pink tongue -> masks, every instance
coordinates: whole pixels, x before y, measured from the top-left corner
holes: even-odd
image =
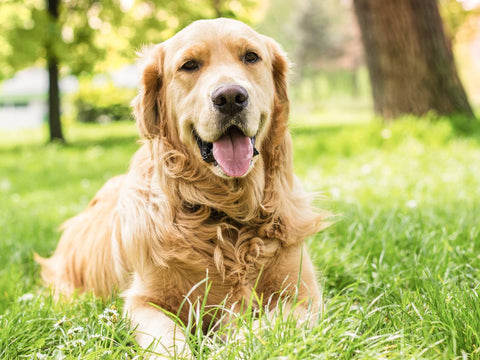
[[[237,129],[232,129],[219,139],[213,143],[213,156],[226,175],[233,177],[239,177],[245,175],[249,169],[253,154],[253,146],[250,138],[246,137],[242,132]]]

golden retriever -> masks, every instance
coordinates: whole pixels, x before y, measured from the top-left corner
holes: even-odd
[[[179,350],[186,337],[162,309],[177,314],[186,323],[189,309],[181,306],[187,296],[192,302],[206,295],[204,286],[194,286],[207,277],[211,287],[205,300],[209,305],[220,304],[225,298],[232,309],[242,312],[242,302],[249,300],[254,291],[274,306],[281,292],[298,296],[307,310],[309,300],[315,310],[319,292],[311,261],[303,245],[304,239],[325,227],[324,216],[310,205],[310,196],[303,191],[293,173],[291,139],[287,126],[289,107],[286,81],[288,62],[279,45],[270,38],[259,34],[242,22],[226,19],[196,21],[168,40],[143,53],[145,65],[139,94],[133,102],[135,119],[144,143],[134,156],[127,174],[113,178],[96,194],[86,210],[63,224],[63,234],[54,255],[47,259],[35,256],[42,267],[42,278],[58,292],[92,291],[99,296],[107,296],[120,289],[125,299],[125,312],[136,329],[138,344],[148,348],[154,340],[160,340],[153,348],[163,354]]]

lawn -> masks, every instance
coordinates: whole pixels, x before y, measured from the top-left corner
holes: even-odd
[[[318,194],[317,205],[335,213],[333,226],[307,241],[322,284],[325,307],[315,327],[295,326],[290,319],[272,322],[265,318],[258,332],[246,332],[246,341],[224,342],[198,334],[192,338],[199,359],[364,359],[393,358],[454,359],[480,359],[480,300],[478,294],[480,283],[480,135],[459,135],[444,121],[431,122],[427,119],[404,119],[388,126],[372,121],[331,121],[299,115],[290,127],[294,138],[296,171],[307,189]],[[39,131],[0,134],[0,359],[128,359],[142,356],[125,321],[117,315],[121,310],[121,299],[113,298],[102,301],[84,293],[73,300],[55,302],[39,280],[39,268],[32,260],[33,250],[45,256],[53,251],[59,237],[57,229],[63,221],[82,210],[99,187],[110,177],[126,170],[131,156],[138,147],[133,122],[103,125],[73,125],[68,131],[69,145],[45,144]]]

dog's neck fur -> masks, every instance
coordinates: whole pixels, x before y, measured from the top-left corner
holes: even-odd
[[[169,194],[169,199],[176,204],[184,204],[180,209],[200,207],[207,208],[215,212],[224,214],[233,220],[245,224],[257,218],[262,206],[264,194],[264,168],[262,159],[257,159],[257,164],[246,177],[235,179],[224,179],[213,174],[202,161],[193,154],[189,154],[183,146],[173,146],[161,139],[154,139],[147,142],[152,160],[154,181],[158,181],[161,188]]]

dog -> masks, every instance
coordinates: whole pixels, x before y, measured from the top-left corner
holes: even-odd
[[[44,282],[54,287],[57,293],[70,294],[74,291],[93,291],[96,295],[105,297],[120,290],[125,298],[125,313],[136,328],[136,339],[141,347],[149,347],[162,354],[178,351],[186,336],[166,313],[175,313],[186,324],[189,309],[181,304],[186,300],[204,299],[207,305],[225,304],[237,312],[244,311],[242,305],[255,293],[275,307],[281,294],[294,296],[300,304],[295,311],[305,312],[318,310],[319,291],[312,263],[304,246],[304,239],[326,227],[325,214],[311,205],[311,196],[303,191],[293,172],[291,137],[288,130],[289,101],[287,87],[288,60],[280,46],[271,38],[261,35],[241,22],[229,19],[195,21],[166,41],[143,52],[144,67],[139,94],[132,102],[134,115],[143,143],[133,157],[128,172],[109,180],[98,192],[84,211],[64,224],[61,238],[54,254],[49,259],[36,256]],[[195,286],[207,277],[211,285],[207,295],[203,286]]]

